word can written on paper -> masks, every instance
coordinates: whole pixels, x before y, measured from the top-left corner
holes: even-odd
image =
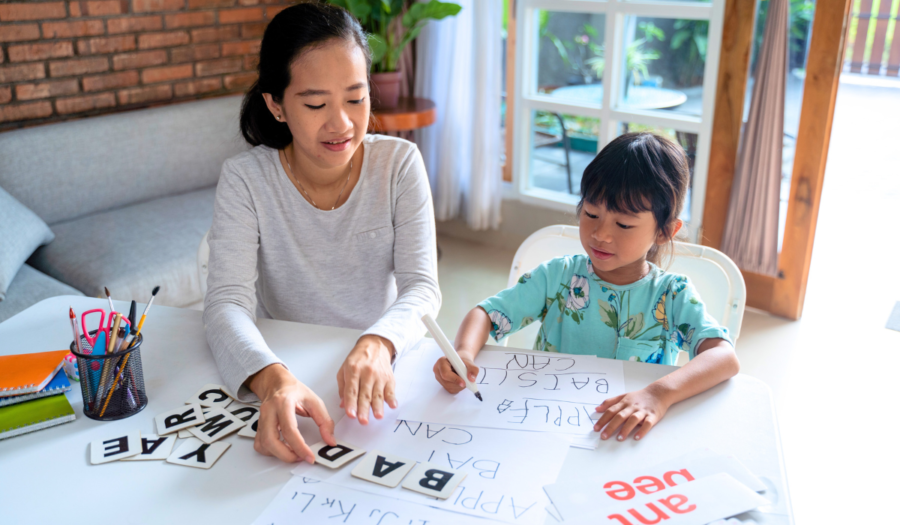
[[[253,525],[297,525],[331,523],[353,525],[484,525],[484,520],[439,510],[430,507],[396,499],[381,497],[302,476],[293,476],[255,521]]]
[[[624,393],[624,374],[622,362],[588,356],[525,351],[483,351],[476,359],[479,371],[476,383],[485,400],[483,405],[469,396],[455,396],[445,391],[434,379],[431,366],[442,355],[433,342],[424,339],[407,363],[397,366],[397,383],[407,381],[411,384],[405,390],[400,415],[403,419],[454,425],[576,434],[588,434],[601,415],[594,410],[606,399]]]
[[[554,483],[568,452],[568,443],[558,436],[542,433],[510,433],[492,429],[434,424],[397,420],[395,411],[389,409],[382,420],[372,420],[366,428],[346,418],[337,423],[334,435],[368,451],[381,451],[422,463],[430,463],[467,474],[465,478],[448,499],[438,500],[398,487],[392,488],[352,476],[353,465],[335,471],[315,465],[299,464],[292,472],[296,475],[309,477],[382,496],[394,498],[470,515],[523,525],[543,524],[549,499],[543,490],[544,485]]]

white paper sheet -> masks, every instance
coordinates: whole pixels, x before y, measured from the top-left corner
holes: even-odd
[[[598,510],[572,518],[566,518],[565,523],[569,525],[599,525],[604,524],[627,525],[645,523],[665,523],[665,525],[694,525],[706,523],[746,512],[768,503],[766,499],[760,496],[727,474],[721,473],[672,487],[647,495],[641,494],[630,499],[602,506],[598,503]]]
[[[405,357],[411,361],[398,366],[395,372],[398,384],[403,384],[399,416],[406,420],[470,426],[587,435],[593,430],[593,424],[601,416],[593,409],[607,398],[624,393],[623,362],[586,356],[514,350],[481,352],[475,361],[481,368],[476,382],[485,402],[480,402],[468,390],[452,396],[436,382],[432,369],[435,361],[443,355],[433,340],[423,339],[421,343]]]
[[[307,477],[293,476],[255,521],[253,525],[317,525],[325,523],[336,523],[344,525],[403,524],[455,525],[484,525],[485,521],[392,498],[380,497]]]
[[[383,420],[371,419],[367,426],[360,425],[356,420],[345,418],[336,424],[335,436],[368,450],[379,450],[421,462],[437,463],[467,473],[466,477],[449,499],[440,501],[399,487],[389,488],[352,477],[353,462],[335,472],[317,465],[300,464],[292,472],[296,475],[311,477],[354,489],[481,517],[519,524],[542,524],[546,518],[545,507],[551,502],[542,489],[545,484],[554,483],[568,453],[568,444],[558,436],[536,432],[511,432],[498,430],[401,421],[395,420],[396,411],[388,410]]]
[[[623,494],[629,492],[623,484],[627,484],[637,496],[674,485],[679,486],[690,481],[710,476],[719,473],[727,473],[744,485],[754,491],[765,491],[766,485],[754,475],[734,457],[720,455],[709,449],[700,449],[681,457],[646,468],[625,472],[599,472],[594,476],[584,479],[565,479],[544,488],[561,517],[566,520],[588,513],[599,507],[618,502],[606,492],[621,490],[615,494]],[[614,485],[605,487],[609,482]]]

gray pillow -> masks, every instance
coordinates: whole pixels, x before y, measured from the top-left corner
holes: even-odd
[[[0,302],[4,299],[9,286],[23,264],[39,246],[51,242],[55,236],[43,220],[0,187]]]

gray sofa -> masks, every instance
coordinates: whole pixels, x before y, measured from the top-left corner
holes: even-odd
[[[46,297],[72,294],[105,297],[103,287],[108,287],[114,299],[148,301],[153,286],[162,286],[155,303],[186,308],[202,301],[196,258],[199,242],[211,225],[216,184],[224,160],[249,148],[239,133],[238,119],[241,96],[228,96],[0,133],[0,186],[49,225],[56,239],[37,249],[19,270],[0,304],[0,322]]]

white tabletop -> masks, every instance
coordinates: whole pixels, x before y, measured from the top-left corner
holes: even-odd
[[[120,421],[100,422],[84,417],[79,384],[67,394],[78,417],[74,422],[0,441],[0,513],[4,524],[35,523],[198,523],[245,524],[253,521],[288,480],[292,466],[254,452],[251,440],[234,435],[225,439],[233,445],[209,471],[159,462],[116,462],[93,467],[89,465],[89,442],[136,429],[146,434],[155,433],[154,415],[181,405],[203,385],[221,381],[206,341],[200,311],[154,306],[145,324],[142,358],[149,405],[141,413]],[[774,504],[746,516],[767,524],[792,523],[774,407],[768,386],[755,379],[741,375],[707,392],[672,407],[662,422],[643,441],[603,442],[596,451],[571,448],[559,478],[576,478],[589,470],[629,471],[661,462],[704,447],[736,456],[771,488],[764,495]],[[356,330],[260,319],[259,327],[271,349],[287,363],[293,373],[321,396],[333,418],[341,416],[335,374],[361,332]],[[0,355],[65,349],[72,338],[68,317],[69,305],[79,312],[92,308],[109,308],[106,300],[69,296],[46,299],[0,325]],[[668,372],[671,367],[625,362],[626,389],[639,389]],[[303,419],[300,429],[309,444],[319,440],[314,424]],[[128,303],[116,301],[116,311],[127,311]]]

